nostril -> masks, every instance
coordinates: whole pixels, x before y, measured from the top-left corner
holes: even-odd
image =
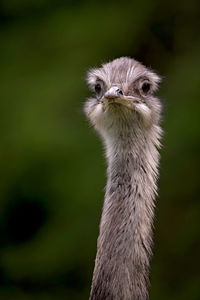
[[[117,90],[118,94],[123,95],[123,93],[121,89],[119,89]]]

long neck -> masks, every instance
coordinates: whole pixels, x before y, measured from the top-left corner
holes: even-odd
[[[128,300],[148,300],[149,272],[152,243],[152,226],[154,211],[154,200],[156,193],[156,180],[158,169],[158,165],[159,155],[157,149],[159,143],[160,129],[156,125],[152,130],[143,134],[134,133],[111,141],[107,141],[107,148],[108,168],[107,172],[108,178],[99,234],[96,259],[90,298],[92,300],[115,300],[119,299]]]

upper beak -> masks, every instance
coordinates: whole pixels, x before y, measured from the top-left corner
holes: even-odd
[[[113,87],[112,87],[104,94],[104,98],[111,99],[119,98],[123,96],[123,92],[122,91],[119,87],[115,86]]]

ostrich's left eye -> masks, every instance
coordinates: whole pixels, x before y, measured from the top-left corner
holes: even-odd
[[[151,87],[150,83],[148,82],[144,82],[141,87],[142,90],[144,94],[148,93]]]
[[[101,84],[99,83],[98,82],[95,86],[95,92],[98,94],[101,92],[102,88]]]

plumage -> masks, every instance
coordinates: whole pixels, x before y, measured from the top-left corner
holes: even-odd
[[[157,183],[160,140],[162,133],[160,125],[161,104],[158,98],[154,95],[161,78],[154,72],[135,60],[127,57],[122,57],[103,65],[99,68],[88,70],[87,81],[94,95],[85,102],[84,110],[90,121],[102,138],[104,144],[108,166],[107,171],[107,182],[97,247],[97,252],[90,296],[90,300],[148,300],[150,258],[152,254],[152,229]]]

